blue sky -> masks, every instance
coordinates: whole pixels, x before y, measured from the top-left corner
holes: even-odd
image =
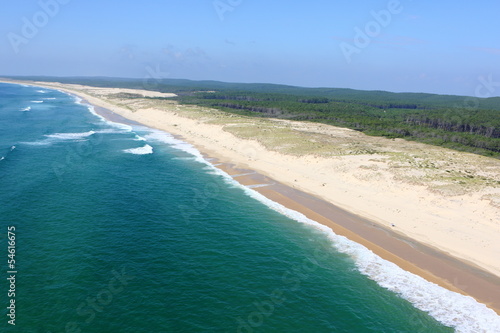
[[[3,0],[0,15],[0,75],[108,76],[146,78],[151,77],[219,80],[233,82],[257,82],[278,83],[312,87],[333,87],[404,92],[426,92],[475,96],[500,96],[500,4],[497,0],[471,1],[362,0],[358,1],[338,0],[289,1],[239,0],[146,0],[139,1],[95,0],[37,0],[9,1]]]

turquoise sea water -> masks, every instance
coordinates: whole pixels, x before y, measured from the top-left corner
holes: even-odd
[[[454,332],[494,332],[500,327],[497,315],[473,300],[447,291],[401,270],[361,247],[239,185],[213,167],[192,147],[163,132],[140,126],[111,123],[94,114],[90,106],[79,103],[76,98],[53,90],[18,85],[0,84],[0,255],[4,257],[1,271],[0,298],[2,306],[1,332],[385,332]],[[9,296],[8,238],[8,227],[15,227],[15,296]],[[15,299],[15,326],[9,323],[9,303]]]

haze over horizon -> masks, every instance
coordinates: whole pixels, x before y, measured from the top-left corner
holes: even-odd
[[[500,53],[500,23],[496,18],[500,4],[493,1],[457,4],[448,0],[436,5],[408,0],[363,1],[339,3],[323,0],[307,3],[274,2],[234,0],[186,1],[160,1],[147,0],[140,2],[53,0],[29,0],[22,3],[5,2],[0,18],[0,75],[97,76],[143,78],[176,78],[233,82],[275,83],[307,87],[329,87],[400,92],[420,92],[485,97],[500,96],[500,71],[498,64]]]

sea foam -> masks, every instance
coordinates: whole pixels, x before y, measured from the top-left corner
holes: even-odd
[[[82,103],[82,99],[78,97],[75,97],[77,105],[78,104],[80,104],[86,107],[89,111],[92,114],[98,118],[103,122],[113,127],[121,129],[124,132],[130,132],[133,130],[132,126],[120,123],[110,121],[105,118],[96,112],[94,106],[87,104]]]
[[[196,161],[206,164],[210,164],[203,158],[203,156],[195,147],[188,143],[177,139],[170,134],[166,132],[158,130],[151,129],[149,134],[148,134],[143,137],[147,140],[150,140],[168,144],[172,148],[183,151],[195,157]]]
[[[130,131],[124,129],[114,128],[104,128],[106,129],[95,130],[95,133],[100,134],[118,134],[129,133]]]
[[[57,133],[53,134],[45,135],[47,138],[63,140],[77,140],[81,139],[86,138],[97,133],[94,131],[86,131],[88,132],[74,133]]]
[[[146,141],[146,140],[145,138],[140,136],[136,134],[134,140],[135,141]]]
[[[153,147],[147,144],[146,145],[142,147],[134,148],[123,150],[126,153],[134,154],[139,155],[143,155],[152,154],[153,152]]]
[[[13,151],[18,147],[14,145],[10,147],[9,151],[8,151],[6,156],[2,156],[0,157],[0,161],[6,160],[4,159]]]
[[[85,141],[89,137],[95,134],[95,131],[86,131],[88,132],[72,133],[59,133],[49,134],[45,135],[45,139],[33,142],[22,142],[22,144],[33,146],[48,146],[54,143],[62,141],[72,141],[76,142]]]

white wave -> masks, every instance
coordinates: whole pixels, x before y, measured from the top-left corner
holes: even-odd
[[[147,140],[143,137],[136,134],[134,140],[135,141],[145,141]]]
[[[86,107],[87,107],[88,111],[92,114],[98,118],[103,122],[108,122],[108,120],[102,116],[98,114],[95,110],[94,106],[89,104],[84,104],[82,99],[77,96],[73,96],[75,99],[75,103],[78,104],[82,105]]]
[[[39,101],[40,100],[33,100],[35,101],[31,101],[31,103],[43,103],[44,101],[43,100]]]
[[[57,98],[53,97],[48,97],[50,98],[44,98],[44,100],[54,100]]]
[[[115,128],[110,128],[106,129],[97,130],[94,132],[101,134],[117,134],[128,133],[129,131],[117,129]]]
[[[402,269],[398,266],[381,258],[363,246],[353,242],[344,237],[330,233],[329,238],[333,240],[336,248],[341,252],[350,255],[355,261],[357,267],[360,272],[376,282],[381,286],[399,295],[410,302],[417,308],[426,312],[444,325],[455,328],[457,332],[500,332],[500,318],[494,311],[479,303],[473,298],[450,291]]]
[[[38,93],[46,93],[49,91],[43,90],[37,90]]]
[[[133,128],[129,125],[121,123],[114,122],[107,119],[96,112],[94,106],[92,105],[87,104],[83,104],[81,99],[78,97],[75,98],[77,99],[76,103],[79,104],[86,106],[90,113],[91,113],[98,118],[103,122],[113,127],[119,128],[127,132],[131,132]]]
[[[35,146],[47,146],[51,145],[54,141],[53,140],[45,139],[46,140],[42,140],[33,142],[20,142],[24,145]]]
[[[31,109],[31,107],[27,106],[29,107],[24,108],[18,111],[25,112],[32,110]]]
[[[68,141],[79,142],[86,141],[88,137],[96,133],[95,131],[87,131],[89,132],[75,133],[58,133],[45,135],[45,139],[33,142],[21,142],[26,145],[37,146],[47,146],[52,144],[58,141]]]
[[[14,144],[12,147],[11,145],[10,151],[12,151],[16,149],[17,148]]]
[[[271,200],[247,186],[243,186],[226,173],[215,167],[203,158],[200,152],[191,145],[176,139],[168,133],[155,130],[145,138],[162,141],[169,144],[173,147],[187,152],[194,156],[197,161],[201,160],[206,164],[212,167],[212,173],[223,177],[224,181],[232,186],[241,188],[249,196],[259,201],[274,210],[296,221],[310,226],[322,232],[332,241],[332,245],[340,252],[347,254],[353,259],[359,272],[374,280],[381,286],[395,293],[412,303],[414,307],[427,313],[446,326],[452,327],[458,332],[464,333],[481,332],[500,332],[500,316],[483,304],[478,302],[474,298],[450,291],[403,269],[393,263],[383,259],[362,245],[336,234],[328,227],[310,219],[298,212],[287,208],[278,203]]]
[[[64,91],[58,90],[58,91],[62,93],[70,96],[74,98],[75,103],[87,107],[88,111],[103,122],[113,127],[121,129],[126,132],[130,132],[133,130],[132,126],[125,124],[111,121],[102,116],[96,112],[94,106],[90,104],[84,103],[83,102],[82,98],[76,95],[71,94]],[[48,99],[56,99],[54,98],[45,98]]]
[[[4,157],[0,157],[0,161],[4,160],[6,158]]]
[[[141,155],[152,154],[153,152],[153,147],[149,145],[146,144],[146,145],[142,147],[129,149],[123,150],[123,152],[132,154]]]
[[[111,126],[117,128],[121,129],[124,132],[131,132],[133,131],[133,127],[129,125],[121,123],[114,122],[107,120],[106,119],[106,123]]]
[[[91,131],[90,132],[80,133],[58,133],[45,135],[45,139],[37,141],[31,142],[21,142],[25,145],[36,146],[48,146],[58,141],[71,141],[75,142],[86,141],[85,137],[86,138],[95,132]]]
[[[58,133],[46,135],[45,136],[49,138],[55,139],[66,140],[76,140],[85,138],[90,136],[96,133],[95,131],[87,131],[89,132],[75,133]]]
[[[172,148],[180,150],[185,152],[195,157],[196,161],[206,164],[209,164],[203,157],[201,153],[193,146],[190,144],[175,138],[169,133],[158,130],[152,129],[149,134],[145,135],[145,139],[160,142],[165,143],[172,147]]]

